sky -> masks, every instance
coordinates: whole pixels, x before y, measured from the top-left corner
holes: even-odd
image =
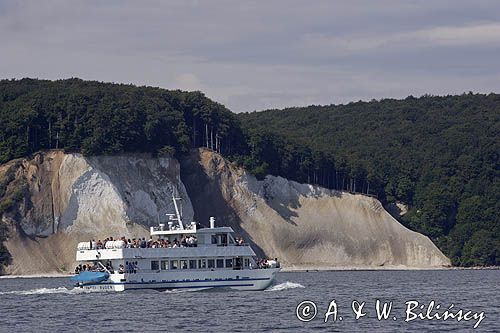
[[[500,1],[424,0],[376,1],[227,1],[217,0],[141,1],[0,0],[0,78],[31,78],[54,79],[77,77],[89,80],[156,86],[169,89],[198,90],[236,112],[300,106],[348,103],[352,101],[412,96],[459,94],[470,91],[483,93],[500,92]]]

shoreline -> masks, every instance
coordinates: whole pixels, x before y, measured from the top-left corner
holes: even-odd
[[[38,278],[65,278],[73,276],[75,274],[65,273],[43,273],[39,274],[21,275],[0,275],[0,279],[13,279],[17,278],[21,279]]]
[[[490,266],[484,267],[480,266],[474,267],[465,267],[451,266],[447,267],[443,266],[414,267],[405,266],[292,266],[288,267],[283,267],[280,272],[312,272],[335,271],[423,271],[446,270],[500,270],[500,266]]]
[[[476,267],[457,267],[453,266],[447,267],[418,267],[396,266],[292,266],[288,267],[283,267],[280,272],[288,273],[299,272],[314,272],[343,271],[423,271],[446,270],[500,270],[500,266],[492,266],[484,267],[480,266]],[[67,272],[63,273],[47,273],[24,275],[0,275],[0,279],[10,279],[49,278],[68,278],[74,275],[74,274]]]

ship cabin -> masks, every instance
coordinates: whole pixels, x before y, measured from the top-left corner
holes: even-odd
[[[175,225],[169,222],[167,227],[163,224],[150,229],[150,240],[142,239],[132,241],[123,237],[118,240],[109,240],[102,243],[92,241],[79,243],[77,253],[77,260],[81,263],[76,270],[105,271],[112,274],[162,273],[177,270],[189,270],[193,271],[208,270],[237,270],[271,268],[277,267],[270,261],[257,260],[256,255],[252,248],[239,237],[233,237],[235,231],[230,227],[215,227],[215,218],[210,217],[210,228],[198,228],[194,222],[185,227],[182,223]]]

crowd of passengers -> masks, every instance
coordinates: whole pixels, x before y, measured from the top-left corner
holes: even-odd
[[[112,273],[114,272],[112,265],[110,261],[109,261],[105,263],[107,264],[105,265],[101,265],[96,262],[85,264],[79,264],[75,269],[75,274],[79,274],[79,273],[84,271],[99,272],[105,272],[106,270]]]
[[[188,236],[183,236],[180,241],[176,238],[172,241],[165,239],[154,240],[152,239],[147,240],[143,237],[142,239],[140,238],[127,239],[126,237],[116,238],[111,237],[107,238],[103,241],[99,240],[96,243],[95,239],[90,242],[91,246],[90,248],[102,249],[106,249],[106,243],[112,241],[122,241],[125,248],[166,248],[189,247],[197,247],[197,238],[193,234]],[[246,245],[242,237],[235,237],[235,241],[237,246]]]
[[[193,234],[188,236],[183,236],[181,240],[177,240],[177,238],[172,241],[165,239],[154,240],[152,239],[147,240],[144,238],[140,238],[126,239],[126,237],[122,237],[119,239],[115,239],[112,237],[107,238],[103,241],[99,240],[96,243],[93,239],[91,243],[96,245],[96,249],[102,249],[106,248],[106,243],[110,241],[122,241],[125,248],[166,248],[189,247],[197,247],[197,238]]]
[[[108,261],[103,265],[96,262],[85,264],[79,264],[75,269],[75,274],[80,274],[78,273],[86,271],[95,272],[108,272],[112,274],[114,273],[114,269],[110,261]],[[120,264],[117,272],[121,274],[126,273],[137,273],[138,269],[138,262],[126,261],[126,265]]]
[[[75,269],[75,274],[79,274],[81,272],[86,271],[99,272],[103,272],[107,271],[113,274],[114,273],[114,269],[112,265],[111,261],[107,261],[104,265],[97,262],[86,264],[79,264]],[[138,269],[138,262],[128,261],[124,264],[126,265],[120,264],[117,272],[120,274],[127,273],[137,273]],[[261,269],[270,268],[270,266],[267,259],[256,259],[257,268]],[[187,269],[187,263],[185,263],[183,269]],[[250,269],[252,268],[252,264],[250,262]]]

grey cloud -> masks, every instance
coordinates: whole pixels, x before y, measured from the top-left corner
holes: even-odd
[[[500,49],[500,21],[497,14],[500,10],[500,4],[495,1],[346,1],[276,1],[270,2],[190,1],[38,1],[0,1],[0,78],[20,77],[61,78],[73,76],[106,81],[152,85],[175,89],[198,89],[237,112],[297,105],[343,103],[355,100],[412,95],[460,93],[468,90],[484,92],[498,91],[500,87],[500,65],[497,59]]]

